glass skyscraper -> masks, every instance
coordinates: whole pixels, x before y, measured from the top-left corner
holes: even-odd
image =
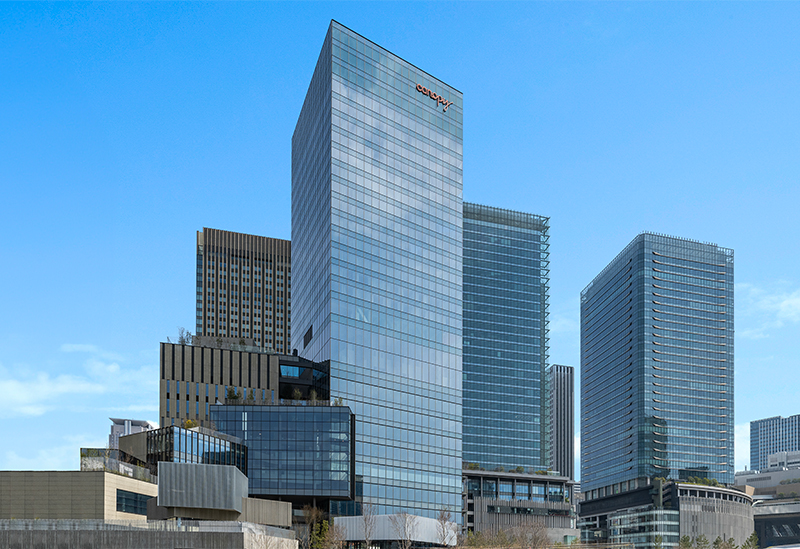
[[[769,454],[780,452],[796,451],[800,450],[800,415],[795,415],[785,418],[780,416],[757,420],[750,422],[750,468],[754,470],[764,470],[769,466],[768,459]]]
[[[336,22],[331,23],[292,138],[292,224],[293,272],[292,345],[304,357],[317,362],[330,361],[330,398],[341,398],[356,414],[356,506],[338,512],[357,513],[360,501],[372,502],[378,514],[404,511],[433,518],[441,507],[460,508],[462,449],[462,93]]]
[[[644,232],[635,238],[581,293],[581,443],[582,491],[589,500],[645,486],[655,477],[686,479],[690,477],[710,478],[725,483],[733,483],[734,433],[733,413],[734,377],[733,251],[716,245]]]
[[[548,354],[549,218],[486,206],[464,203],[464,262],[463,449],[464,461],[491,470],[530,472],[549,469],[548,397],[549,379],[546,372]]]

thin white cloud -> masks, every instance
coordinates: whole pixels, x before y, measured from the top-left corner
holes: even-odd
[[[116,361],[123,361],[124,359],[122,356],[116,353],[106,351],[93,344],[73,344],[67,343],[60,346],[60,351],[66,353],[87,353],[107,360]]]
[[[749,339],[762,339],[770,336],[771,332],[782,328],[788,323],[800,322],[800,289],[793,289],[785,282],[778,282],[767,288],[747,283],[738,284],[735,286],[737,309],[738,336]]]
[[[38,416],[56,408],[58,398],[67,395],[80,395],[99,394],[107,391],[105,386],[84,378],[68,375],[62,375],[51,377],[47,372],[41,372],[18,379],[8,378],[8,373],[5,369],[0,372],[0,395],[4,395],[0,402],[0,418],[21,416]]]
[[[127,368],[121,366],[119,362],[124,362],[124,357],[90,344],[64,344],[59,349],[65,353],[81,353],[88,354],[80,366],[64,366],[63,370],[71,373],[55,374],[42,370],[37,370],[27,365],[16,365],[13,371],[0,366],[0,419],[23,416],[40,416],[53,411],[76,411],[94,407],[122,404],[116,407],[124,409],[124,395],[158,394],[158,365]],[[129,411],[155,411],[152,405],[142,405],[140,399]],[[113,395],[113,401],[106,403],[98,398],[103,394]]]
[[[2,468],[8,470],[78,470],[80,463],[80,454],[79,449],[83,447],[92,448],[105,447],[108,442],[108,438],[99,438],[86,435],[67,436],[62,439],[67,443],[42,449],[31,455],[25,454],[22,449],[10,450],[6,451],[2,457]]]

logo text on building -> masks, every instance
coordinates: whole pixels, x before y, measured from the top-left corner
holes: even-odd
[[[439,103],[444,105],[443,111],[446,112],[449,106],[454,103],[451,101],[445,100],[442,96],[435,93],[431,90],[427,88],[422,86],[421,84],[417,84],[416,88],[418,92],[428,96]]]

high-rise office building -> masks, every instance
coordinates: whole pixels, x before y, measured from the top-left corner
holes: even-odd
[[[252,339],[256,346],[286,354],[290,354],[291,264],[291,245],[290,241],[213,229],[205,228],[197,233],[197,302],[196,335],[230,339]]]
[[[574,367],[554,364],[550,368],[551,454],[551,468],[570,479],[574,479]]]
[[[293,349],[314,362],[330,361],[330,396],[342,398],[356,415],[356,505],[331,510],[335,513],[357,513],[361,500],[374,504],[379,515],[403,510],[432,518],[441,507],[459,508],[461,495],[462,321],[462,93],[338,23],[331,22],[292,139]]]
[[[550,466],[548,420],[548,378],[546,372],[548,356],[549,232],[548,218],[541,216],[468,203],[464,203],[463,210],[463,317],[464,327],[463,346],[463,451],[464,461],[488,470],[527,471],[545,470]]]
[[[644,232],[635,238],[581,293],[581,442],[582,490],[588,500],[640,488],[658,477],[677,479],[708,478],[724,483],[733,483],[733,414],[734,378],[733,251],[716,245]]]
[[[762,470],[769,467],[768,456],[776,452],[800,451],[800,415],[795,415],[785,418],[780,416],[757,420],[750,422],[750,468],[756,470]]]

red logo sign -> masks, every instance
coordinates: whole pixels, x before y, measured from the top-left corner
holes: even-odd
[[[451,101],[445,100],[442,96],[437,94],[425,87],[417,83],[416,90],[429,97],[440,104],[444,105],[443,111],[446,112],[449,106],[454,103]]]

